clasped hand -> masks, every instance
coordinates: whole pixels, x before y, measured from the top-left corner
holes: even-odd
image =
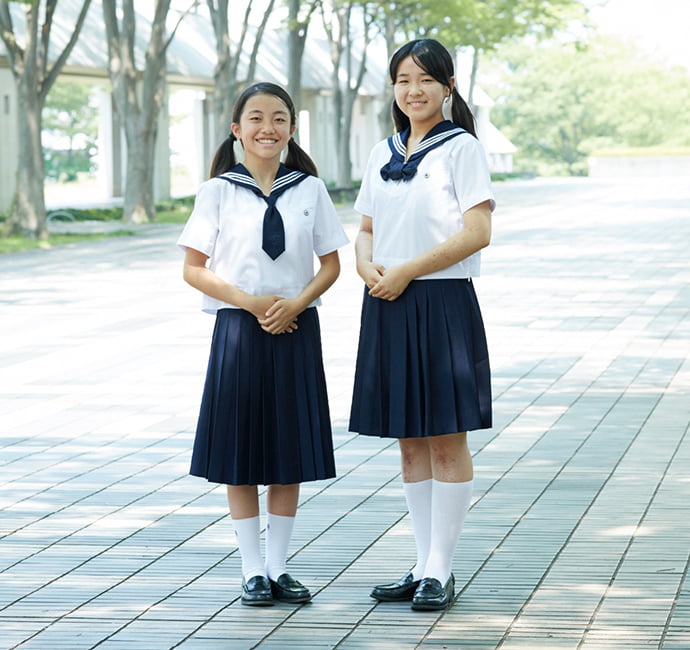
[[[257,296],[252,307],[251,312],[256,318],[263,330],[271,334],[275,334],[290,333],[298,329],[297,318],[302,309],[299,303],[296,299],[286,299],[279,296]]]
[[[409,276],[403,265],[386,268],[381,265],[370,262],[360,262],[358,265],[358,271],[369,289],[369,294],[373,297],[385,300],[392,301],[399,297],[405,290],[413,278]]]

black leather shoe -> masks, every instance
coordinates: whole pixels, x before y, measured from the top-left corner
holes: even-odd
[[[402,578],[398,582],[375,586],[370,595],[371,597],[380,601],[388,602],[407,601],[412,599],[420,583],[420,580],[414,580],[412,572],[409,572]]]
[[[454,595],[454,577],[452,573],[444,586],[438,579],[432,578],[423,578],[420,583],[413,597],[411,606],[413,610],[439,610],[444,609],[449,606],[453,599]]]
[[[300,603],[309,601],[311,598],[311,594],[307,588],[287,573],[283,573],[274,581],[270,579],[270,586],[273,597],[277,600],[290,603]]]
[[[250,606],[269,606],[274,604],[271,589],[268,578],[261,575],[250,578],[246,583],[243,579],[242,586],[242,595],[241,600],[242,604]]]

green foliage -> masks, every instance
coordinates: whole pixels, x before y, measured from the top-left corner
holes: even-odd
[[[18,237],[0,237],[0,254],[5,254],[40,248],[50,248],[57,246],[69,244],[73,244],[85,241],[95,241],[107,238],[125,236],[133,236],[137,233],[133,231],[124,229],[108,233],[84,234],[60,234],[50,235],[47,240],[38,240],[34,238]]]
[[[586,12],[583,0],[429,0],[423,3],[406,1],[394,3],[396,15],[405,17],[405,22],[401,25],[409,37],[410,32],[439,39],[449,48],[470,46],[480,51],[490,51],[503,42],[530,34],[548,37],[571,20],[583,20]]]
[[[156,223],[175,223],[182,224],[186,222],[193,208],[195,197],[191,196],[165,199],[156,204]]]
[[[498,55],[503,60],[493,71],[499,82],[485,85],[496,101],[491,119],[520,150],[515,158],[516,169],[536,170],[540,173],[581,175],[587,173],[587,158],[594,150],[624,147],[641,147],[690,144],[690,76],[686,70],[666,66],[645,56],[631,46],[616,40],[599,38],[588,44],[557,44],[536,49],[524,43],[502,48]]]
[[[92,101],[92,87],[86,84],[64,81],[57,81],[48,94],[42,116],[43,129],[56,142],[65,143],[60,146],[44,146],[44,156],[46,177],[64,181],[75,181],[80,172],[93,172],[92,159],[96,152],[96,142],[98,131],[98,112]]]

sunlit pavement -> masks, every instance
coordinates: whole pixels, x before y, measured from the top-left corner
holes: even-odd
[[[222,488],[186,475],[213,319],[199,311],[199,296],[181,281],[181,254],[174,245],[180,226],[147,226],[139,235],[0,257],[0,648],[296,648],[676,648],[690,648],[690,587],[686,581],[690,542],[690,181],[679,179],[537,180],[498,184],[493,243],[484,253],[483,276],[476,283],[488,331],[494,378],[494,429],[470,434],[476,474],[476,493],[454,563],[458,597],[448,612],[411,612],[409,604],[377,603],[368,597],[371,585],[400,577],[414,562],[413,539],[400,485],[397,444],[349,434],[347,424],[362,287],[354,272],[352,245],[343,251],[343,276],[326,296],[320,313],[337,453],[338,478],[304,486],[288,569],[316,594],[310,605],[252,609],[239,604],[240,566]],[[352,239],[358,221],[350,209],[340,211]]]

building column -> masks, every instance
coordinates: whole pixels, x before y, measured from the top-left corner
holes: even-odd
[[[14,195],[16,180],[18,153],[17,95],[15,82],[12,73],[9,69],[0,69],[0,109],[0,165],[0,211],[8,212]]]
[[[104,191],[104,198],[108,200],[122,198],[124,189],[123,182],[125,174],[125,162],[124,153],[125,149],[124,136],[115,106],[114,99],[110,91],[98,90],[99,116],[97,168],[97,176],[99,185]]]

